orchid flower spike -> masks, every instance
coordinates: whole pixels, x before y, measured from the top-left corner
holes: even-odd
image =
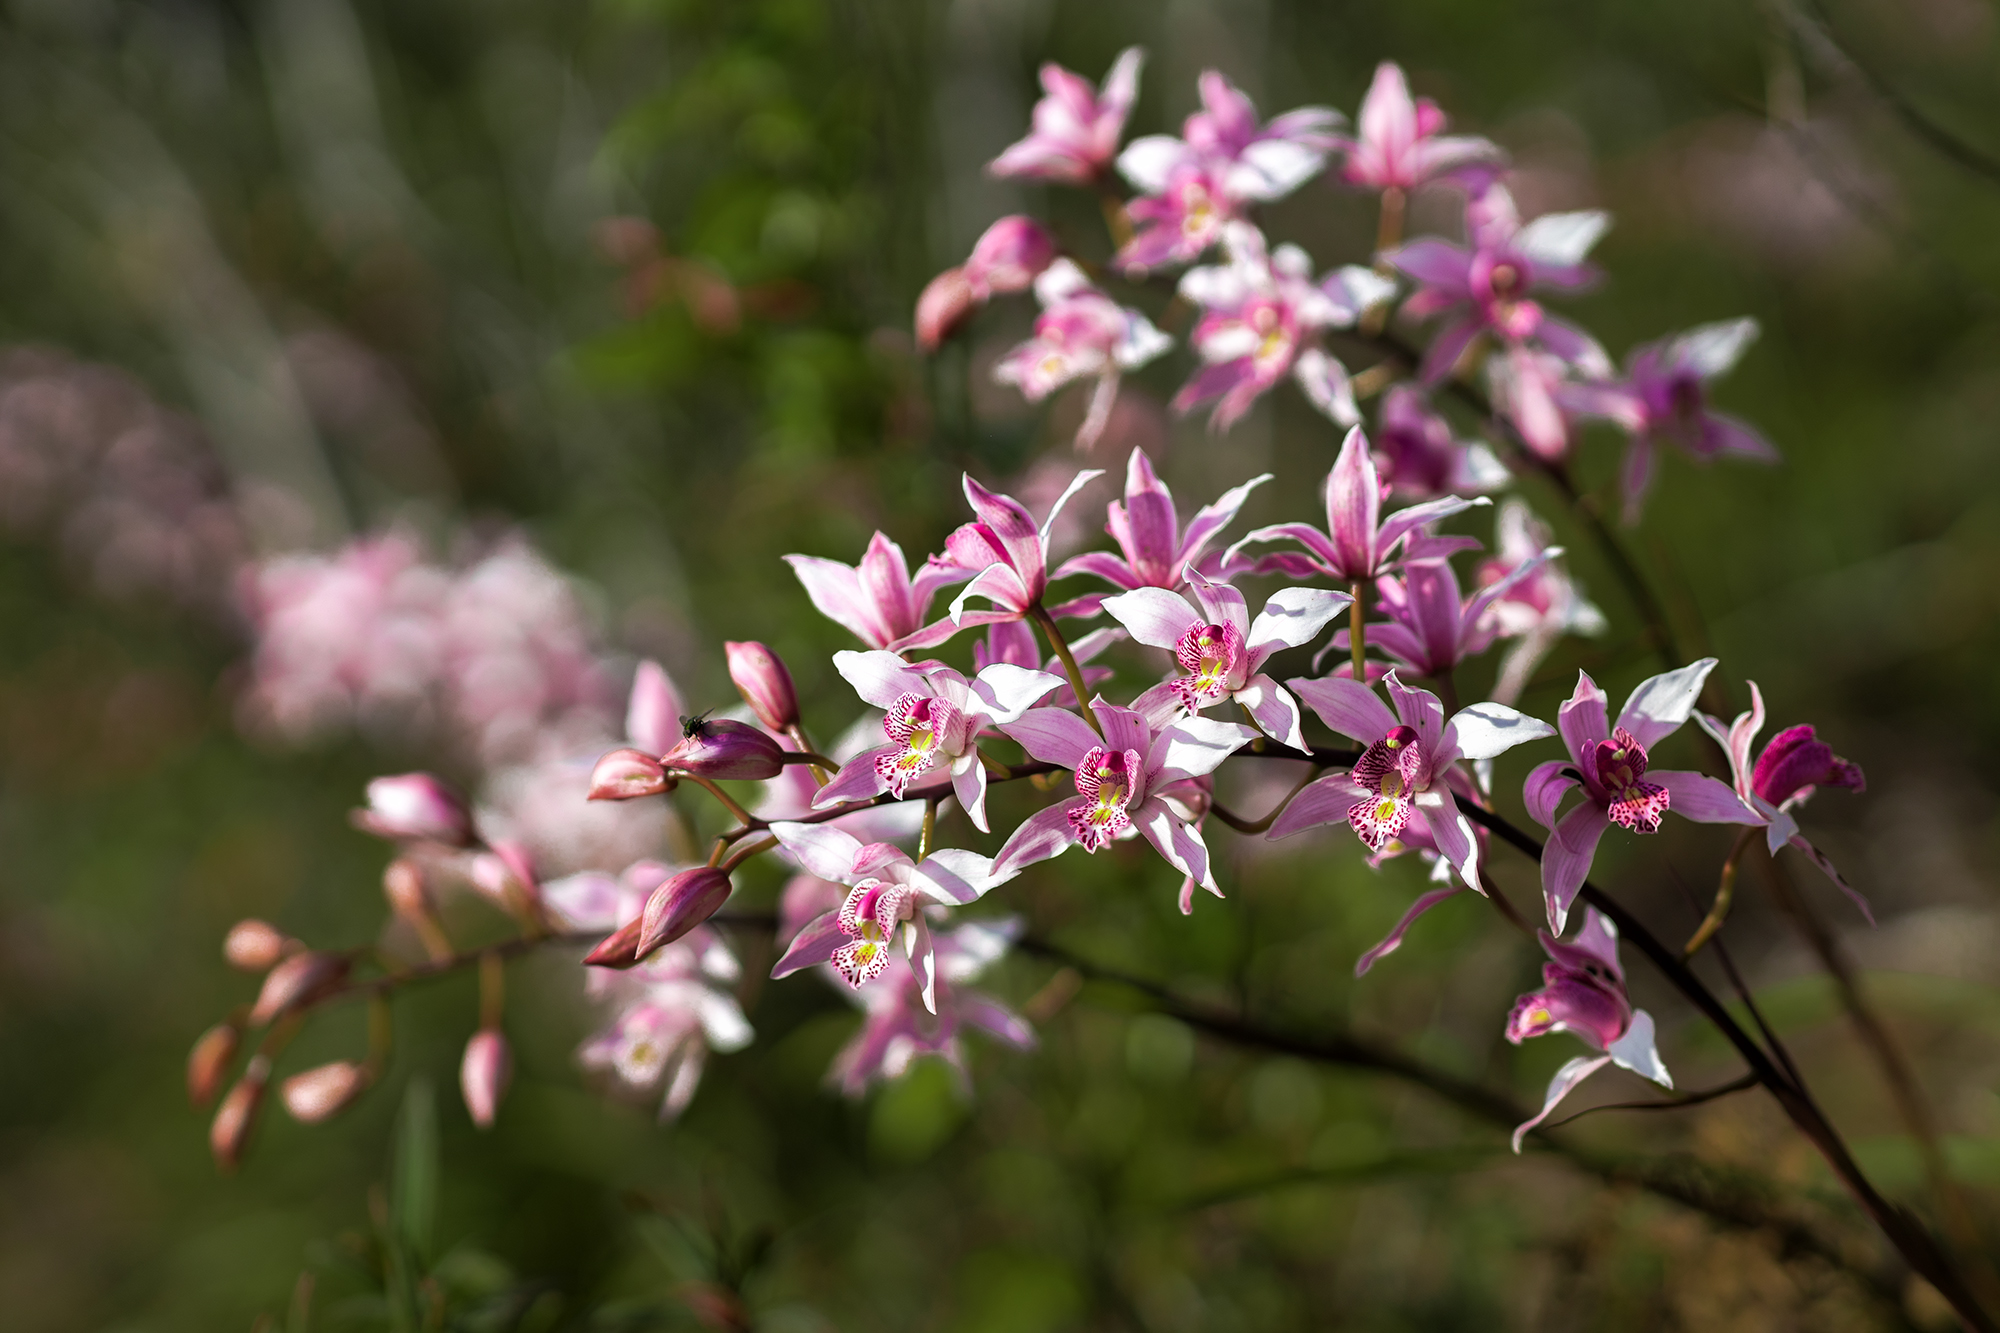
[[[1667,811],[1704,823],[1758,824],[1762,819],[1724,782],[1690,771],[1649,771],[1649,751],[1680,728],[1692,714],[1701,688],[1717,659],[1705,658],[1688,666],[1647,679],[1634,690],[1613,725],[1606,716],[1607,695],[1582,671],[1574,694],[1559,710],[1558,726],[1571,758],[1539,764],[1527,777],[1523,794],[1529,815],[1551,831],[1541,862],[1545,904],[1551,929],[1560,935],[1570,906],[1587,877],[1598,842],[1612,823],[1638,834],[1656,833]],[[1573,787],[1585,798],[1558,820],[1557,810]]]
[[[997,362],[993,372],[996,382],[1017,386],[1030,402],[1040,402],[1059,387],[1078,379],[1096,378],[1096,388],[1074,444],[1083,451],[1096,444],[1111,416],[1122,374],[1151,362],[1172,346],[1172,340],[1135,309],[1119,305],[1093,284],[1071,260],[1059,258],[1035,279],[1034,288],[1043,308],[1031,338],[1015,347]]]
[[[1079,844],[1092,853],[1133,831],[1144,837],[1172,866],[1219,896],[1207,849],[1185,806],[1168,800],[1163,792],[1173,784],[1213,772],[1229,755],[1258,736],[1254,728],[1191,716],[1156,730],[1138,711],[1097,700],[1091,705],[1103,732],[1102,740],[1077,714],[1054,708],[1035,708],[1001,728],[1038,760],[1072,770],[1078,797],[1049,807],[1031,817],[1010,836],[994,863],[995,876],[1006,877]]]
[[[912,579],[902,548],[879,531],[873,537],[858,566],[848,566],[829,559],[795,554],[785,556],[819,612],[848,629],[872,648],[883,649],[919,631],[937,592],[971,576],[964,571],[946,564],[926,563]]]
[[[1105,175],[1115,157],[1131,107],[1135,101],[1144,54],[1139,47],[1129,47],[1118,56],[1104,79],[1101,92],[1080,76],[1052,62],[1042,65],[1039,76],[1045,95],[1034,105],[1031,132],[999,155],[986,169],[993,175],[1087,185]]]
[[[1366,308],[1393,295],[1394,284],[1365,267],[1348,265],[1314,283],[1309,255],[1293,244],[1268,253],[1262,232],[1247,222],[1230,222],[1222,232],[1227,265],[1191,269],[1180,279],[1180,294],[1205,310],[1190,339],[1205,365],[1173,398],[1174,409],[1183,413],[1204,402],[1219,399],[1209,421],[1213,432],[1226,432],[1262,394],[1290,374],[1315,407],[1342,426],[1354,426],[1360,419],[1346,368],[1317,344],[1321,329],[1352,327]]]
[[[836,652],[833,663],[865,702],[886,710],[881,727],[890,744],[855,755],[813,799],[815,809],[868,799],[886,790],[899,800],[928,773],[942,765],[948,769],[952,788],[977,829],[988,831],[984,805],[988,777],[976,743],[982,731],[1014,719],[1064,684],[1062,676],[1002,663],[991,664],[970,681],[955,670],[937,663],[906,664],[897,654],[888,651]]]
[[[1475,578],[1482,588],[1505,584],[1505,590],[1487,604],[1485,616],[1497,637],[1517,641],[1502,658],[1490,697],[1509,704],[1518,699],[1538,665],[1566,633],[1591,636],[1604,634],[1608,623],[1600,610],[1587,600],[1556,557],[1562,548],[1553,546],[1550,533],[1521,500],[1510,498],[1501,504],[1496,522],[1495,558],[1481,564]],[[1515,577],[1523,568],[1531,570],[1524,578]]]
[[[1872,926],[1875,922],[1869,903],[1804,836],[1790,812],[1802,805],[1821,787],[1844,788],[1859,793],[1867,789],[1861,767],[1834,754],[1830,746],[1818,739],[1812,724],[1801,724],[1779,731],[1752,763],[1751,750],[1765,719],[1765,708],[1757,682],[1749,681],[1752,706],[1725,729],[1718,718],[1697,713],[1696,722],[1724,748],[1730,759],[1733,786],[1737,796],[1757,814],[1766,831],[1767,849],[1772,856],[1787,843],[1805,854],[1833,883],[1849,896]]]
[[[1195,602],[1159,588],[1141,588],[1106,600],[1104,610],[1126,627],[1137,642],[1172,651],[1184,673],[1142,694],[1132,707],[1151,720],[1163,722],[1181,707],[1192,715],[1227,698],[1241,705],[1267,736],[1297,751],[1307,751],[1296,700],[1261,669],[1277,651],[1310,643],[1351,600],[1344,592],[1291,587],[1274,593],[1253,623],[1241,592],[1226,583],[1214,583],[1195,573],[1189,581]]]
[[[865,984],[850,993],[866,1014],[862,1027],[836,1057],[829,1076],[849,1097],[859,1097],[874,1082],[900,1078],[920,1056],[942,1057],[954,1073],[962,1092],[970,1093],[960,1033],[976,1028],[1017,1050],[1030,1050],[1037,1044],[1033,1030],[1022,1017],[992,997],[967,985],[1006,954],[1021,927],[1017,918],[992,921],[966,922],[935,936],[937,984],[928,1004],[916,977],[902,968]]]
[[[1326,484],[1327,531],[1297,521],[1256,529],[1234,544],[1224,556],[1224,567],[1232,567],[1244,546],[1289,538],[1305,548],[1305,553],[1279,552],[1259,558],[1251,568],[1255,573],[1278,573],[1297,578],[1323,577],[1349,584],[1373,579],[1390,567],[1398,547],[1425,525],[1489,501],[1485,498],[1441,497],[1381,517],[1382,487],[1364,432],[1357,426],[1349,431]]]
[[[1373,854],[1402,837],[1407,827],[1419,823],[1437,850],[1472,888],[1484,892],[1478,873],[1479,846],[1470,821],[1459,808],[1450,777],[1453,766],[1461,760],[1490,759],[1522,743],[1554,735],[1554,727],[1506,706],[1488,702],[1472,704],[1447,720],[1437,695],[1405,686],[1393,670],[1384,679],[1394,712],[1369,686],[1349,678],[1295,679],[1286,682],[1330,728],[1367,746],[1351,773],[1326,775],[1304,788],[1276,821],[1268,836],[1275,839],[1344,819]]]
[[[1502,151],[1490,141],[1476,136],[1450,136],[1443,134],[1447,119],[1435,102],[1427,98],[1413,100],[1402,69],[1392,61],[1381,62],[1359,111],[1356,136],[1338,140],[1346,156],[1340,174],[1345,183],[1368,189],[1410,191],[1431,181],[1449,178],[1471,167],[1493,168],[1505,160]]]
[[[1518,997],[1505,1031],[1511,1044],[1557,1031],[1571,1033],[1601,1054],[1574,1058],[1563,1065],[1549,1084],[1541,1111],[1515,1129],[1511,1146],[1519,1154],[1523,1140],[1583,1080],[1608,1064],[1616,1064],[1671,1090],[1673,1083],[1655,1047],[1655,1025],[1648,1012],[1632,1008],[1618,954],[1616,926],[1593,907],[1587,909],[1584,927],[1574,944],[1566,944],[1542,931],[1539,938],[1552,961],[1543,967],[1544,989]]]
[[[1235,518],[1251,492],[1272,476],[1264,473],[1224,493],[1218,500],[1196,512],[1183,533],[1170,490],[1160,481],[1145,453],[1136,447],[1129,458],[1123,504],[1114,499],[1107,506],[1107,532],[1117,541],[1121,555],[1092,551],[1071,558],[1055,571],[1054,578],[1087,572],[1125,590],[1149,587],[1178,590],[1216,536]]]
[[[840,907],[824,914],[800,931],[772,971],[774,980],[828,961],[856,988],[881,976],[890,964],[890,950],[899,939],[927,1008],[935,1014],[937,973],[935,945],[924,908],[928,903],[948,907],[970,903],[1011,875],[996,875],[989,859],[963,849],[941,849],[918,863],[890,843],[863,844],[850,834],[827,825],[781,822],[770,825],[770,831],[807,873],[851,889]]]

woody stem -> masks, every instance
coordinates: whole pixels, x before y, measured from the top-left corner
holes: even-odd
[[[1083,718],[1102,740],[1103,730],[1088,703],[1088,696],[1081,671],[1069,646],[1053,618],[1038,600],[1028,608],[1027,614],[1041,630],[1062,665]]]

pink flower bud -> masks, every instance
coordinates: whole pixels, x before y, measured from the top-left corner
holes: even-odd
[[[588,800],[623,800],[660,794],[668,789],[669,784],[659,760],[636,749],[622,748],[605,753],[592,770]]]
[[[257,1024],[266,1023],[297,1006],[313,999],[340,981],[349,970],[350,961],[345,958],[318,952],[303,952],[285,959],[269,972],[250,1015],[250,1022]]]
[[[462,847],[471,841],[471,816],[462,798],[434,776],[419,772],[371,780],[367,785],[368,807],[354,812],[353,823],[367,833],[393,840],[429,840]]]
[[[1010,215],[996,220],[978,240],[962,272],[975,297],[983,300],[992,294],[1025,290],[1056,259],[1057,247],[1053,236],[1034,219],[1021,215]]]
[[[210,1028],[200,1036],[190,1052],[187,1068],[187,1090],[191,1104],[198,1108],[206,1106],[214,1100],[240,1046],[241,1030],[237,1025],[225,1022]]]
[[[980,302],[963,269],[955,267],[944,271],[930,281],[919,296],[915,314],[915,331],[919,347],[927,353],[936,351],[965,320]]]
[[[367,1069],[353,1062],[340,1060],[310,1069],[285,1080],[281,1087],[281,1098],[288,1112],[299,1122],[311,1124],[330,1118],[351,1103],[371,1082]]]
[[[643,917],[635,917],[598,944],[583,960],[586,965],[616,969],[625,969],[636,965],[638,958],[637,947],[643,924]]]
[[[787,669],[778,656],[762,643],[728,641],[725,645],[730,676],[744,698],[761,722],[773,731],[782,732],[799,723],[799,709],[794,685]]]
[[[769,735],[749,724],[727,719],[689,722],[688,734],[660,759],[666,769],[711,779],[768,780],[782,773],[784,750]]]
[[[266,922],[252,918],[240,921],[228,932],[223,945],[224,957],[231,966],[246,972],[259,973],[267,971],[287,955],[303,947]]]
[[[210,1148],[218,1167],[226,1173],[233,1172],[240,1162],[261,1107],[269,1075],[269,1060],[260,1055],[251,1060],[243,1076],[227,1093],[211,1123]]]
[[[490,1128],[494,1122],[499,1104],[511,1079],[511,1060],[507,1044],[502,1034],[496,1029],[482,1028],[469,1039],[463,1055],[460,1074],[462,1095],[474,1123],[481,1129]]]
[[[715,867],[701,867],[678,873],[656,889],[649,898],[641,918],[641,928],[636,947],[637,957],[642,960],[664,945],[681,937],[713,915],[729,897],[732,888],[727,872]]]

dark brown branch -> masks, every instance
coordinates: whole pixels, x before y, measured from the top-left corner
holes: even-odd
[[[1584,1109],[1558,1120],[1546,1123],[1545,1127],[1552,1130],[1600,1112],[1623,1110],[1646,1111],[1669,1111],[1702,1104],[1757,1087],[1758,1081],[1755,1073],[1747,1073],[1737,1079],[1718,1087],[1671,1097],[1603,1104]]]

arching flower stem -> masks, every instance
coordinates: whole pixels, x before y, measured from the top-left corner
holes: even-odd
[[[1739,832],[1720,871],[1717,892],[1710,910],[1682,950],[1682,959],[1691,959],[1720,931],[1730,910],[1740,861],[1757,830],[1754,826],[1744,826]]]
[[[1353,675],[1356,680],[1366,685],[1367,678],[1365,670],[1367,581],[1358,579],[1350,583],[1351,602],[1349,612]]]
[[[1091,697],[1077,661],[1055,620],[1038,600],[1028,608],[1028,616],[1039,628],[1063,667],[1075,700],[1081,705]],[[1102,727],[1091,708],[1081,708],[1082,719],[1102,738]]]

